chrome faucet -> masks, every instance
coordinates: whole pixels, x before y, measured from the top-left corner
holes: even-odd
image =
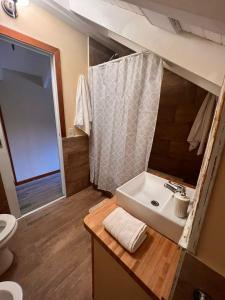
[[[179,192],[183,195],[187,194],[186,193],[186,189],[185,186],[169,181],[168,182],[164,184],[164,187],[168,188],[170,190],[174,193]]]

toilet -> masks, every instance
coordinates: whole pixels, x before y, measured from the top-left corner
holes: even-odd
[[[22,300],[23,298],[23,294],[22,289],[19,284],[16,283],[11,281],[7,281],[5,282],[0,282],[0,299],[3,300]]]
[[[16,231],[17,227],[17,221],[15,217],[9,214],[0,214],[0,275],[1,275],[8,270],[8,269],[11,265],[13,261],[14,256],[12,252],[8,249],[7,245],[9,241],[12,237]]]

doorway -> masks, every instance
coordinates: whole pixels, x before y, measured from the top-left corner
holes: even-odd
[[[5,159],[10,161],[7,167],[0,164],[1,174],[6,183],[7,174],[11,174],[11,184],[9,184],[10,175],[5,187],[11,213],[17,216],[24,215],[65,196],[65,185],[62,152],[61,130],[59,114],[60,114],[56,81],[55,65],[53,55],[45,51],[33,47],[11,38],[0,36],[0,125],[2,134],[1,138],[2,146],[5,151]],[[2,152],[1,160],[4,157]],[[16,212],[13,208],[17,207]]]

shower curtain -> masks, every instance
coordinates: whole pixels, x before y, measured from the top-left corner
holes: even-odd
[[[151,53],[142,53],[138,54],[133,54],[89,69],[89,83],[92,106],[92,130],[90,140],[90,180],[100,189],[114,193],[117,188],[130,179],[147,169],[150,154],[154,135],[158,111],[160,93],[163,70],[162,59]]]

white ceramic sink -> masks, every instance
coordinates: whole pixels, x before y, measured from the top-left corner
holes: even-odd
[[[154,229],[177,243],[179,242],[186,220],[176,217],[175,212],[175,207],[173,195],[173,192],[163,186],[169,181],[165,179],[147,172],[143,172],[120,187],[116,191],[118,205],[122,207],[127,211],[147,224]],[[195,190],[186,186],[186,193],[192,200]],[[153,201],[157,201],[159,203],[151,202]],[[154,204],[158,204],[158,206],[154,206]]]

